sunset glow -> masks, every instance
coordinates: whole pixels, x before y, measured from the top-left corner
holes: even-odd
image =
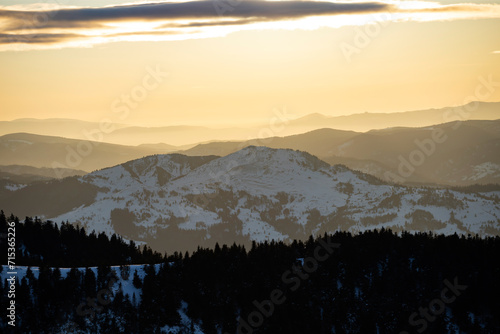
[[[191,124],[206,125],[233,124],[239,126],[268,119],[273,107],[284,104],[298,117],[316,112],[328,115],[343,115],[362,112],[390,112],[461,104],[474,88],[480,75],[500,77],[499,56],[500,6],[499,2],[481,3],[463,3],[416,1],[335,2],[319,1],[234,1],[219,0],[180,2],[155,2],[85,1],[36,3],[28,1],[16,2],[8,0],[0,8],[0,67],[2,75],[2,119],[9,120],[25,117],[44,118],[56,117],[96,120],[112,113],[111,105],[116,98],[132,89],[146,73],[144,68],[159,66],[171,74],[169,78],[137,105],[124,122],[151,125]],[[491,101],[500,100],[500,90],[496,90],[487,98]]]

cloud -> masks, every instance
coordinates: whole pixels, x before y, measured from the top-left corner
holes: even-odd
[[[379,13],[390,13],[393,20],[414,20],[419,21],[482,17],[500,17],[499,5],[485,5],[463,4],[443,6],[434,3],[419,1],[365,2],[296,1],[216,0],[196,1],[140,4],[91,8],[63,8],[55,10],[25,10],[0,8],[0,50],[23,49],[48,47],[65,47],[70,41],[72,46],[90,46],[100,43],[119,41],[154,41],[223,36],[234,31],[253,29],[269,29],[284,28],[297,29],[324,26],[336,27],[351,24],[345,17],[349,17]],[[27,44],[31,47],[19,47],[20,44]]]
[[[73,40],[77,38],[84,38],[85,36],[74,34],[0,34],[0,44],[20,43],[37,44],[45,44],[58,43],[65,40]]]
[[[265,22],[267,20],[263,18],[251,18],[249,19],[226,20],[214,21],[195,21],[187,23],[169,23],[161,26],[158,28],[178,28],[199,27],[223,26],[229,26],[242,25],[261,22]]]
[[[149,20],[215,18],[219,16],[216,10],[217,3],[222,4],[222,0],[214,0],[212,1],[195,1],[179,3],[163,3],[97,8],[64,9],[56,11],[22,11],[0,10],[0,16],[20,20],[33,20],[37,17],[47,17],[56,22],[64,22],[62,27],[68,22],[107,22],[129,20]],[[390,8],[388,4],[375,2],[353,3],[341,3],[314,1],[264,1],[246,0],[232,7],[224,16],[229,17],[236,17],[240,18],[257,17],[272,19],[299,18],[308,16],[342,14],[378,11]]]

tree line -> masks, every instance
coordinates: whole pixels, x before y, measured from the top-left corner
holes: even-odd
[[[194,333],[195,326],[205,333],[346,333],[446,333],[452,331],[463,333],[496,333],[500,331],[500,260],[500,237],[480,238],[476,236],[446,236],[429,233],[397,233],[383,229],[355,234],[340,232],[310,238],[306,241],[253,243],[247,248],[237,244],[198,249],[192,253],[161,255],[147,248],[133,247],[119,238],[87,235],[81,228],[59,227],[35,218],[18,224],[18,243],[26,246],[23,264],[40,266],[38,278],[29,270],[25,277],[19,278],[17,296],[19,326],[14,331],[18,333],[55,333],[76,324],[79,331],[65,331],[87,333],[167,333],[175,328],[177,333]],[[341,245],[303,279],[295,290],[290,289],[283,277],[288,272],[305,275],[304,259],[314,257],[318,245],[332,241]],[[84,299],[93,298],[108,285],[111,276],[122,277],[113,284],[116,288],[100,311],[89,317],[83,317],[75,311]],[[444,289],[455,281],[466,288],[452,302],[446,303],[441,311],[435,310]],[[142,261],[145,274],[141,277],[135,272],[128,272],[128,281],[120,273],[112,274],[111,265],[127,264]],[[284,303],[273,306],[273,311],[259,310],[255,305],[269,299],[272,291],[278,289],[283,292]],[[99,262],[97,274],[88,268],[72,269],[63,279],[59,269],[50,267],[47,263],[84,267]],[[126,294],[125,284],[131,281],[139,294]],[[7,282],[0,283],[2,296],[6,294]],[[6,329],[6,323],[2,316],[0,327]],[[3,297],[0,307],[4,309],[6,301]],[[73,250],[68,245],[72,242],[77,244]],[[77,257],[84,253],[91,254],[84,258]],[[98,253],[90,247],[97,247]]]

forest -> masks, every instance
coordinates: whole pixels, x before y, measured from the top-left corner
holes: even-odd
[[[25,275],[17,277],[16,304],[18,327],[9,328],[3,316],[0,325],[2,332],[25,333],[292,333],[498,333],[500,329],[500,263],[497,256],[500,252],[500,237],[480,238],[476,236],[445,236],[428,233],[396,233],[384,229],[363,232],[355,235],[345,232],[311,237],[306,241],[253,243],[248,249],[240,245],[217,245],[213,248],[199,248],[191,253],[160,254],[147,247],[139,247],[114,235],[109,238],[104,234],[87,233],[84,229],[66,223],[59,225],[28,216],[24,223],[14,216],[6,217],[2,211],[0,216],[1,232],[5,232],[8,221],[16,221],[17,266],[29,266]],[[1,309],[7,309],[7,268],[2,266]],[[81,307],[86,300],[100,301],[92,307]],[[133,288],[126,288],[128,282],[133,282]]]

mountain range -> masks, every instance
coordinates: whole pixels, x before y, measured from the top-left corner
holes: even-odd
[[[215,242],[248,244],[253,241],[298,239],[328,231],[345,230],[354,232],[383,227],[398,231],[432,231],[436,233],[459,234],[500,235],[500,190],[475,192],[417,187],[397,186],[341,165],[332,166],[306,152],[250,146],[226,156],[188,156],[177,154],[153,155],[81,176],[32,184],[17,190],[1,190],[0,195],[3,210],[21,215],[38,216],[57,221],[69,221],[98,232],[115,233],[139,243],[144,242],[159,251],[192,250],[199,246],[213,246]]]
[[[402,183],[415,183],[451,185],[467,185],[479,183],[500,183],[500,120],[492,121],[475,121],[450,122],[423,128],[395,128],[380,130],[374,130],[364,133],[330,129],[321,129],[298,135],[283,137],[277,137],[241,142],[230,142],[202,144],[180,152],[187,155],[226,155],[251,145],[263,145],[273,148],[287,148],[306,151],[331,164],[343,164],[349,167],[378,177],[384,180]]]
[[[500,120],[491,121],[471,120],[451,122],[419,128],[406,128],[402,127],[369,131],[364,133],[332,129],[321,129],[297,135],[238,141],[214,142],[200,144],[186,150],[178,150],[177,153],[193,156],[215,155],[224,156],[249,146],[266,146],[272,148],[286,148],[305,151],[331,164],[343,164],[352,169],[373,175],[386,181],[408,184],[438,184],[452,186],[465,186],[473,184],[500,183]],[[0,136],[0,165],[25,165],[37,167],[55,167],[59,176],[70,176],[68,168],[90,171],[108,167],[153,154],[163,154],[171,152],[172,147],[165,144],[145,144],[137,146],[129,146],[20,133]]]
[[[348,130],[364,132],[376,129],[384,129],[394,127],[422,127],[455,121],[476,120],[488,120],[500,118],[500,102],[482,102],[474,101],[467,104],[458,106],[441,108],[398,112],[390,113],[374,113],[368,112],[343,116],[327,116],[320,114],[311,114],[296,120],[291,120],[287,126],[294,128],[300,128],[300,132],[309,131],[322,128],[330,128],[342,130]]]
[[[72,139],[98,141],[109,143],[134,146],[142,144],[159,143],[168,144],[170,151],[186,149],[186,145],[194,145],[201,142],[216,141],[245,140],[249,138],[267,137],[275,135],[288,136],[325,128],[362,132],[393,127],[422,127],[454,121],[477,120],[488,120],[500,118],[500,102],[471,102],[462,106],[391,113],[362,113],[344,116],[328,116],[316,113],[311,114],[301,117],[297,117],[285,109],[281,110],[276,109],[267,122],[243,127],[228,127],[223,125],[211,127],[207,126],[174,125],[149,127],[123,124],[119,122],[114,122],[111,114],[107,121],[97,122],[92,122],[69,119],[37,119],[27,118],[10,121],[0,121],[0,136],[15,133],[27,133],[51,136],[58,136]]]

